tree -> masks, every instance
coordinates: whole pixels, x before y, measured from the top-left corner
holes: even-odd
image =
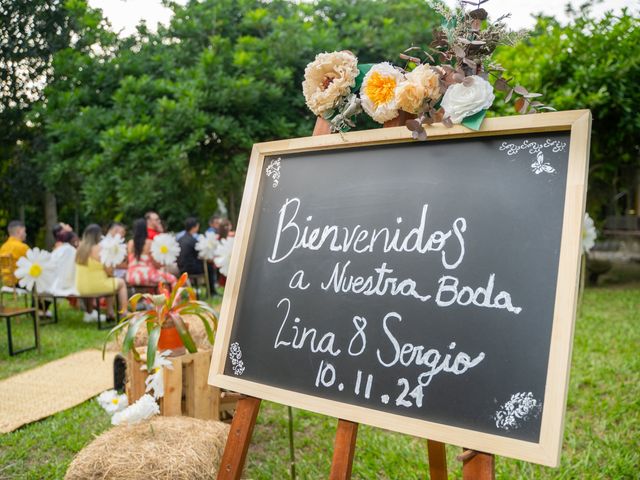
[[[101,222],[141,215],[147,208],[156,208],[176,229],[189,213],[207,217],[215,210],[218,196],[225,200],[233,217],[238,210],[250,148],[254,142],[307,135],[312,131],[314,118],[305,106],[300,87],[305,66],[320,51],[347,48],[361,55],[361,61],[392,60],[411,43],[427,44],[437,16],[420,0],[405,0],[399,2],[327,0],[301,4],[280,0],[208,0],[180,5],[172,4],[175,14],[170,25],[152,33],[142,24],[136,35],[122,40],[110,35],[100,16],[79,0],[69,12],[83,42],[55,53],[53,61],[54,77],[45,90],[46,102],[41,102],[30,118],[38,131],[38,167],[44,183],[55,192],[65,193],[61,205],[81,205],[84,215]]]
[[[640,76],[640,19],[625,8],[619,16],[609,12],[600,19],[592,18],[589,3],[577,11],[570,11],[572,18],[568,25],[562,25],[552,18],[540,17],[530,37],[513,48],[505,48],[499,51],[496,59],[529,90],[544,93],[543,100],[559,110],[589,108],[593,116],[593,123],[589,177],[588,207],[594,218],[603,218],[605,214],[619,213],[613,199],[626,192],[628,198],[638,188],[640,165],[640,111],[637,106],[640,102],[640,91],[636,85]],[[632,204],[627,203],[627,208],[633,208]]]
[[[69,44],[71,37],[71,30],[65,8],[61,0],[0,0],[0,202],[4,207],[0,213],[0,226],[4,226],[11,216],[25,217],[25,207],[45,201],[39,188],[40,184],[33,174],[35,166],[31,156],[32,131],[24,120],[34,103],[42,99],[42,91],[51,74],[51,58],[55,53]],[[29,221],[29,226],[38,225]]]

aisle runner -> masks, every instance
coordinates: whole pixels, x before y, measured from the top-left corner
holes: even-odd
[[[97,395],[103,391],[113,387],[113,360],[114,354],[108,351],[103,362],[100,350],[85,350],[0,381],[0,433],[10,432],[25,424],[44,418],[77,405]]]

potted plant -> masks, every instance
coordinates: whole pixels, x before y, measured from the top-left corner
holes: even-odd
[[[181,315],[195,315],[203,322],[209,341],[213,344],[214,336],[218,321],[216,314],[210,305],[202,301],[198,301],[194,291],[191,287],[187,286],[188,274],[184,273],[180,278],[171,292],[161,283],[159,287],[159,294],[139,293],[132,296],[129,300],[130,313],[122,318],[119,322],[109,333],[103,349],[106,348],[106,342],[113,335],[125,329],[126,333],[123,341],[122,350],[124,354],[130,350],[136,359],[140,361],[140,356],[135,347],[135,337],[140,328],[145,325],[148,333],[147,352],[146,360],[147,368],[151,371],[158,351],[171,350],[173,355],[184,353],[185,349],[191,353],[197,352],[197,347]],[[146,302],[152,308],[137,311],[138,304],[142,301]]]

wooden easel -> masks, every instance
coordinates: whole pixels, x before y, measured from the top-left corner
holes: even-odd
[[[261,403],[261,399],[253,397],[243,397],[238,402],[236,411],[231,426],[229,435],[219,467],[218,480],[240,480],[251,438]],[[349,480],[351,476],[358,427],[358,423],[338,418],[338,420],[329,480]],[[465,449],[457,459],[463,462],[463,480],[495,480],[495,455]],[[445,444],[437,441],[427,440],[430,480],[448,480]],[[384,128],[404,126],[407,120],[416,117],[401,111],[399,116],[392,120],[385,122]],[[312,136],[330,134],[330,124],[318,116]]]

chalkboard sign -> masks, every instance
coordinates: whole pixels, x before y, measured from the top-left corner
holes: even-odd
[[[252,155],[209,382],[239,392],[343,418],[479,450],[551,465],[558,463],[564,413],[576,297],[589,136],[590,113],[579,111],[488,120],[480,133],[463,128],[433,129],[426,143],[410,141],[407,129],[398,128],[257,144]]]

